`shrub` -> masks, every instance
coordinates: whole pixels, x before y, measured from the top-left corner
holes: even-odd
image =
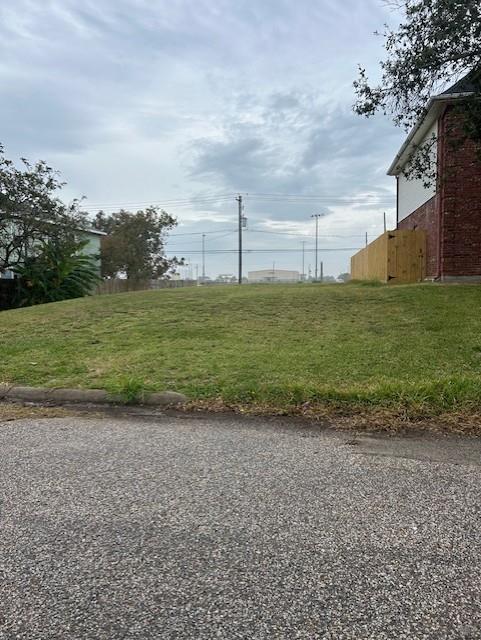
[[[100,279],[95,259],[96,258],[79,253],[88,242],[73,242],[65,243],[50,240],[42,243],[41,251],[34,257],[27,257],[23,264],[16,267],[15,271],[19,279],[19,283],[16,301],[16,306],[22,307],[82,297],[91,293],[95,285]]]

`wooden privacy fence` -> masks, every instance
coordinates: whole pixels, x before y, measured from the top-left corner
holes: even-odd
[[[390,283],[410,283],[422,281],[426,272],[426,233],[421,230],[396,230],[385,233],[356,254],[351,259],[351,275],[353,280],[377,280]]]
[[[109,279],[101,282],[97,287],[94,293],[97,295],[101,295],[137,291],[141,291],[154,289],[179,288],[189,286],[194,286],[198,283],[194,281],[176,280],[141,280],[143,281],[124,279]]]

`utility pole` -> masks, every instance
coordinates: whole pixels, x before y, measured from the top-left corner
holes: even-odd
[[[323,281],[323,261],[321,261],[320,264],[320,278],[322,284]]]
[[[243,220],[243,216],[242,195],[239,194],[236,200],[238,203],[238,284],[241,285],[242,283],[242,236]]]
[[[202,234],[202,281],[205,282],[206,275],[205,270],[205,240],[206,234]]]
[[[313,214],[310,218],[315,218],[316,222],[316,231],[315,252],[315,281],[319,280],[318,279],[318,225],[319,219],[321,216],[321,214]]]
[[[368,244],[368,232],[366,232],[365,237],[365,245],[367,248]]]
[[[306,278],[305,277],[305,249],[306,241],[302,241],[302,280],[303,282]]]
[[[385,234],[387,230],[386,217],[386,212],[384,212],[384,232]]]

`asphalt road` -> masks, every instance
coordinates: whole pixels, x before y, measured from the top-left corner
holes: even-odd
[[[481,639],[481,441],[422,438],[367,438],[300,427],[296,424],[225,418],[158,417],[79,418],[9,422],[0,425],[0,638],[5,639],[234,639],[457,639]]]

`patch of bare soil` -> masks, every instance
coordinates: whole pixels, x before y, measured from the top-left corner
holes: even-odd
[[[0,403],[0,423],[31,418],[52,418],[69,416],[74,415],[72,411],[61,407],[45,407],[33,405],[26,405],[14,403]]]
[[[301,406],[287,409],[277,409],[271,406],[226,404],[220,400],[213,401],[195,401],[179,407],[178,410],[190,412],[231,413],[258,416],[295,416],[314,422],[321,422],[333,428],[347,430],[365,430],[371,432],[381,432],[396,433],[420,431],[481,437],[481,413],[475,412],[455,412],[444,414],[434,415],[421,411],[409,411],[405,409],[389,409],[376,407],[368,408],[364,407],[344,409],[307,403]]]

